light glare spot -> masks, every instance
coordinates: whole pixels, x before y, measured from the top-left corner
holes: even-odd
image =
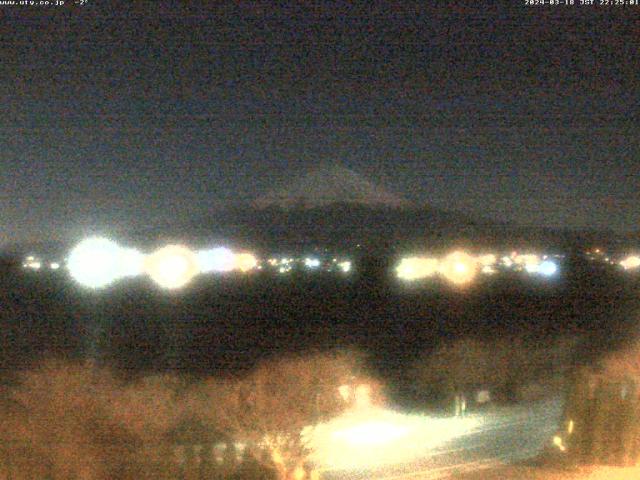
[[[389,410],[378,408],[356,408],[325,423],[305,428],[302,433],[303,440],[307,440],[311,450],[311,458],[317,466],[332,470],[358,470],[378,467],[390,464],[407,462],[425,456],[429,450],[440,446],[455,438],[466,434],[478,428],[481,422],[480,418],[437,418],[418,415],[403,414]]]
[[[97,237],[93,237],[82,241],[71,251],[67,261],[67,268],[74,279],[80,284],[86,287],[93,288],[101,288],[107,286],[118,278],[120,274],[120,248],[116,243],[104,238]]]
[[[346,273],[350,272],[352,267],[350,261],[345,261],[338,263],[338,267],[344,272]]]
[[[484,254],[486,255],[482,255],[477,258],[478,263],[483,266],[492,266],[496,264],[497,262],[497,258],[495,254]]]
[[[441,264],[440,273],[450,282],[456,285],[463,285],[471,283],[476,276],[478,268],[477,262],[475,258],[463,251],[454,251],[445,257],[445,258]]]
[[[199,272],[197,255],[186,247],[179,245],[169,245],[158,250],[149,256],[144,263],[144,268],[147,273],[159,286],[169,289],[176,289],[184,286]]]
[[[242,272],[247,272],[256,268],[258,264],[257,258],[253,254],[249,253],[241,253],[235,255],[235,267]]]
[[[559,436],[554,436],[553,441],[554,445],[559,448],[560,451],[564,452],[566,451],[566,447],[564,445],[561,437]]]
[[[118,258],[119,264],[119,277],[130,277],[140,275],[144,272],[144,264],[145,256],[138,250],[131,248],[124,248],[120,250]]]
[[[199,270],[204,273],[219,272],[228,272],[234,269],[235,265],[235,255],[231,250],[225,247],[219,247],[211,249],[199,251],[196,254]]]
[[[556,274],[558,270],[558,266],[555,262],[548,260],[544,260],[537,268],[537,273],[546,276],[552,276]]]
[[[408,281],[412,281],[421,279],[435,275],[438,270],[439,263],[437,259],[421,257],[407,257],[402,259],[396,269],[396,274],[398,278]]]
[[[636,268],[640,267],[640,257],[639,257],[635,255],[630,255],[618,263],[626,270],[636,269]]]
[[[408,427],[380,421],[372,421],[356,425],[347,429],[334,432],[333,435],[337,441],[343,440],[352,445],[369,445],[385,443],[400,438],[408,432]]]
[[[304,259],[304,263],[307,268],[316,268],[320,266],[320,261],[316,258],[314,258],[308,257]]]
[[[482,267],[481,272],[484,274],[492,275],[497,273],[497,270],[493,267],[489,265],[486,265]]]

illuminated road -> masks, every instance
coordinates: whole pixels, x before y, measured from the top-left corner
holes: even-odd
[[[405,446],[414,452],[413,459],[359,471],[355,469],[336,471],[325,471],[321,477],[326,480],[411,480],[421,480],[447,478],[453,474],[484,469],[533,457],[539,453],[543,447],[548,445],[556,432],[562,409],[561,399],[554,399],[530,403],[525,406],[504,407],[479,415],[470,415],[468,419],[479,420],[471,429],[456,436],[436,447],[429,447],[428,425],[421,426],[422,435],[415,435],[411,437],[413,444]],[[395,442],[390,448],[396,449],[406,447]],[[427,445],[423,449],[419,444],[422,437]]]

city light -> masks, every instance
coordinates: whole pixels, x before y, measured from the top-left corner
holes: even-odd
[[[631,270],[640,267],[640,257],[639,257],[635,255],[630,255],[618,263],[626,270]]]
[[[196,255],[199,270],[203,273],[220,272],[228,272],[234,269],[236,260],[234,253],[229,249],[225,247],[218,247],[213,249],[198,251]]]
[[[488,266],[492,266],[496,264],[497,262],[497,258],[495,254],[485,254],[477,257],[477,260],[480,265],[484,267]]]
[[[23,268],[28,268],[34,270],[39,270],[42,266],[42,262],[37,257],[33,255],[28,255],[25,260],[25,263],[23,263]]]
[[[450,282],[456,285],[464,285],[468,284],[474,280],[477,274],[478,266],[476,259],[470,255],[462,251],[454,251],[445,257],[440,266],[440,273]]]
[[[235,268],[243,272],[247,272],[256,268],[258,264],[257,258],[253,254],[247,253],[241,253],[235,255],[235,261],[234,259]]]
[[[202,273],[217,273],[237,271],[245,272],[266,267],[274,273],[286,274],[301,266],[309,270],[322,270],[330,272],[350,273],[353,269],[352,261],[331,256],[327,262],[316,256],[297,257],[293,256],[271,257],[261,260],[249,252],[237,253],[226,247],[218,247],[193,252],[187,246],[169,245],[147,256],[134,248],[124,248],[109,240],[95,237],[87,239],[76,246],[67,259],[67,267],[78,283],[93,288],[99,288],[121,278],[147,274],[157,283],[165,288],[179,288],[187,283],[196,275]],[[525,271],[531,274],[549,277],[556,275],[560,269],[558,261],[564,255],[521,253],[514,251],[504,257],[491,252],[475,256],[463,251],[455,251],[442,258],[415,256],[401,258],[395,268],[395,273],[400,280],[415,281],[439,275],[454,285],[463,286],[472,282],[478,274],[495,275],[506,270]],[[61,266],[55,262],[43,262],[35,255],[29,255],[23,264],[25,268],[37,269],[48,265],[53,271]],[[626,269],[640,268],[640,256],[632,255],[618,263]]]
[[[524,266],[526,272],[532,274],[538,273],[540,265],[531,263],[529,264],[525,264],[525,268]]]
[[[549,260],[545,260],[537,266],[537,273],[538,273],[544,276],[551,276],[555,275],[558,271],[558,265],[554,262]]]
[[[492,275],[497,273],[497,271],[494,267],[489,265],[482,266],[481,273],[488,275]]]
[[[566,451],[566,447],[563,442],[563,440],[560,436],[556,435],[553,439],[553,443],[561,452],[565,452]]]
[[[120,250],[118,259],[119,263],[119,277],[131,277],[143,274],[144,272],[144,264],[145,256],[139,251],[133,248],[121,248]]]
[[[117,244],[107,239],[98,237],[93,237],[82,241],[71,251],[67,260],[67,267],[72,277],[81,285],[91,288],[101,288],[106,286],[118,279],[122,271],[121,262],[121,249]]]
[[[188,283],[199,272],[197,255],[184,246],[178,245],[169,245],[158,250],[146,258],[144,264],[144,269],[149,276],[161,287],[169,289],[177,289],[182,287]]]
[[[522,255],[517,255],[514,259],[516,266],[523,267],[526,272],[530,273],[537,273],[541,260],[539,256],[535,254],[520,254]]]
[[[503,256],[501,260],[501,262],[504,266],[508,268],[512,267],[514,262],[513,261],[511,257],[507,256]]]
[[[344,261],[337,264],[340,269],[344,272],[347,273],[351,271],[352,266],[350,261]]]
[[[396,269],[397,277],[403,280],[410,281],[418,280],[432,276],[437,273],[439,263],[437,259],[421,257],[408,257],[402,259]]]
[[[308,257],[304,259],[304,263],[307,268],[312,268],[310,269],[318,268],[320,265],[320,259]]]

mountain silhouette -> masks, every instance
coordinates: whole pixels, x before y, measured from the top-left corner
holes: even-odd
[[[312,208],[321,207],[337,203],[350,203],[374,207],[391,207],[398,208],[411,206],[411,202],[377,184],[348,168],[336,164],[315,169],[294,179],[283,178],[275,189],[257,198],[252,206],[259,208],[278,207],[287,209],[292,208]]]

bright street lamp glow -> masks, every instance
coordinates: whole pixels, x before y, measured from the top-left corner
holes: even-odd
[[[145,271],[159,286],[169,289],[179,289],[188,283],[199,272],[197,255],[184,246],[178,245],[169,245],[158,250],[146,258],[144,263]]]
[[[483,420],[474,417],[438,418],[400,413],[378,408],[353,409],[338,417],[321,424],[305,428],[302,433],[303,439],[307,441],[311,451],[311,458],[317,465],[329,470],[359,470],[379,467],[383,465],[407,462],[424,456],[432,449],[442,446],[453,439],[467,434],[479,428]]]
[[[489,265],[486,265],[482,267],[481,271],[483,274],[492,275],[497,273],[497,271],[494,267]]]
[[[630,255],[623,260],[619,262],[622,267],[626,270],[634,269],[640,267],[640,257],[639,257],[635,255]]]
[[[518,264],[524,265],[525,267],[530,266],[537,266],[540,262],[540,257],[535,254],[524,254],[518,255],[515,259],[515,263]]]
[[[133,248],[121,248],[118,256],[119,266],[119,277],[130,277],[140,275],[144,273],[144,266],[145,256],[139,251]]]
[[[503,265],[507,267],[511,267],[513,264],[512,258],[508,256],[504,256],[501,260]]]
[[[497,262],[497,258],[495,254],[484,254],[486,255],[482,255],[477,258],[478,263],[483,266],[492,266],[496,264]]]
[[[309,268],[316,268],[320,266],[320,261],[318,260],[319,259],[307,257],[309,258],[305,258],[304,262],[306,267]]]
[[[397,277],[403,280],[410,281],[418,280],[424,278],[434,275],[438,269],[438,259],[419,257],[407,257],[402,259],[396,269],[396,273]]]
[[[351,262],[349,261],[344,261],[339,263],[338,262],[338,266],[343,272],[347,273],[350,272],[351,268]]]
[[[454,251],[445,257],[440,266],[440,273],[450,282],[456,285],[464,285],[470,283],[475,279],[478,269],[478,264],[474,257],[462,251]]]
[[[532,274],[539,273],[539,269],[540,265],[536,264],[526,264],[525,267],[526,272]]]
[[[97,237],[93,237],[82,241],[72,250],[67,260],[67,267],[72,277],[81,285],[91,288],[101,288],[108,285],[117,279],[120,275],[120,256],[121,252],[120,248],[116,243],[104,238]]]
[[[204,273],[217,272],[228,272],[234,269],[235,265],[235,255],[231,250],[225,247],[219,247],[208,250],[203,250],[196,253],[199,270]]]
[[[396,440],[407,434],[409,428],[405,426],[383,421],[369,421],[354,426],[344,430],[339,430],[333,433],[333,437],[338,441],[342,441],[354,445],[371,445],[385,443]]]
[[[537,273],[546,276],[552,276],[556,274],[558,270],[558,267],[556,263],[549,260],[545,260],[539,265],[537,269]]]
[[[241,253],[235,255],[235,268],[243,272],[246,272],[256,268],[258,264],[258,260],[253,254],[247,253]]]

